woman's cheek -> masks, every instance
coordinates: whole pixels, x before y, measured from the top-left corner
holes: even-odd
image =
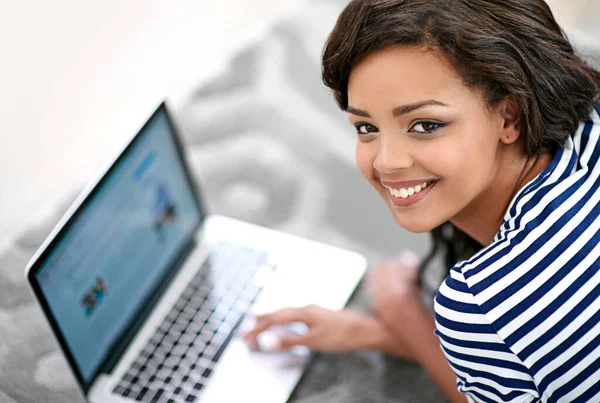
[[[375,157],[369,148],[359,140],[357,141],[355,156],[356,163],[359,170],[364,177],[371,182],[374,176],[374,172],[373,163]]]

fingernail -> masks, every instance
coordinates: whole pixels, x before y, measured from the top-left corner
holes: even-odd
[[[281,340],[277,336],[270,333],[263,333],[257,340],[258,346],[261,351],[269,352],[278,351],[281,347]]]
[[[264,307],[260,307],[254,306],[249,310],[250,315],[254,317],[264,316],[265,315],[272,312],[272,310],[270,310],[263,306]]]
[[[396,260],[405,265],[410,267],[414,267],[419,265],[420,261],[418,255],[413,252],[408,250],[405,250],[401,252],[396,256]]]

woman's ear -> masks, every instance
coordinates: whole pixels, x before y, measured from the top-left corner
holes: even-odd
[[[500,139],[504,144],[512,144],[519,138],[521,126],[520,117],[520,110],[518,102],[510,96],[501,101],[499,110],[503,121],[503,132]]]

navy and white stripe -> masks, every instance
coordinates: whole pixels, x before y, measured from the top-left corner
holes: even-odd
[[[519,192],[509,206],[500,229],[492,243],[468,260],[457,264],[440,288],[435,301],[436,333],[440,339],[442,348],[457,376],[457,387],[473,402],[534,402],[600,402],[600,108],[595,108],[588,121],[581,124],[545,170]]]

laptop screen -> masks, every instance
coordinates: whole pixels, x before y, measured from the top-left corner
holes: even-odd
[[[171,268],[200,222],[201,214],[182,163],[165,108],[160,108],[142,130],[94,191],[60,238],[36,274],[40,289],[44,295],[85,382],[89,381],[104,361],[109,350],[127,328],[144,302]]]

